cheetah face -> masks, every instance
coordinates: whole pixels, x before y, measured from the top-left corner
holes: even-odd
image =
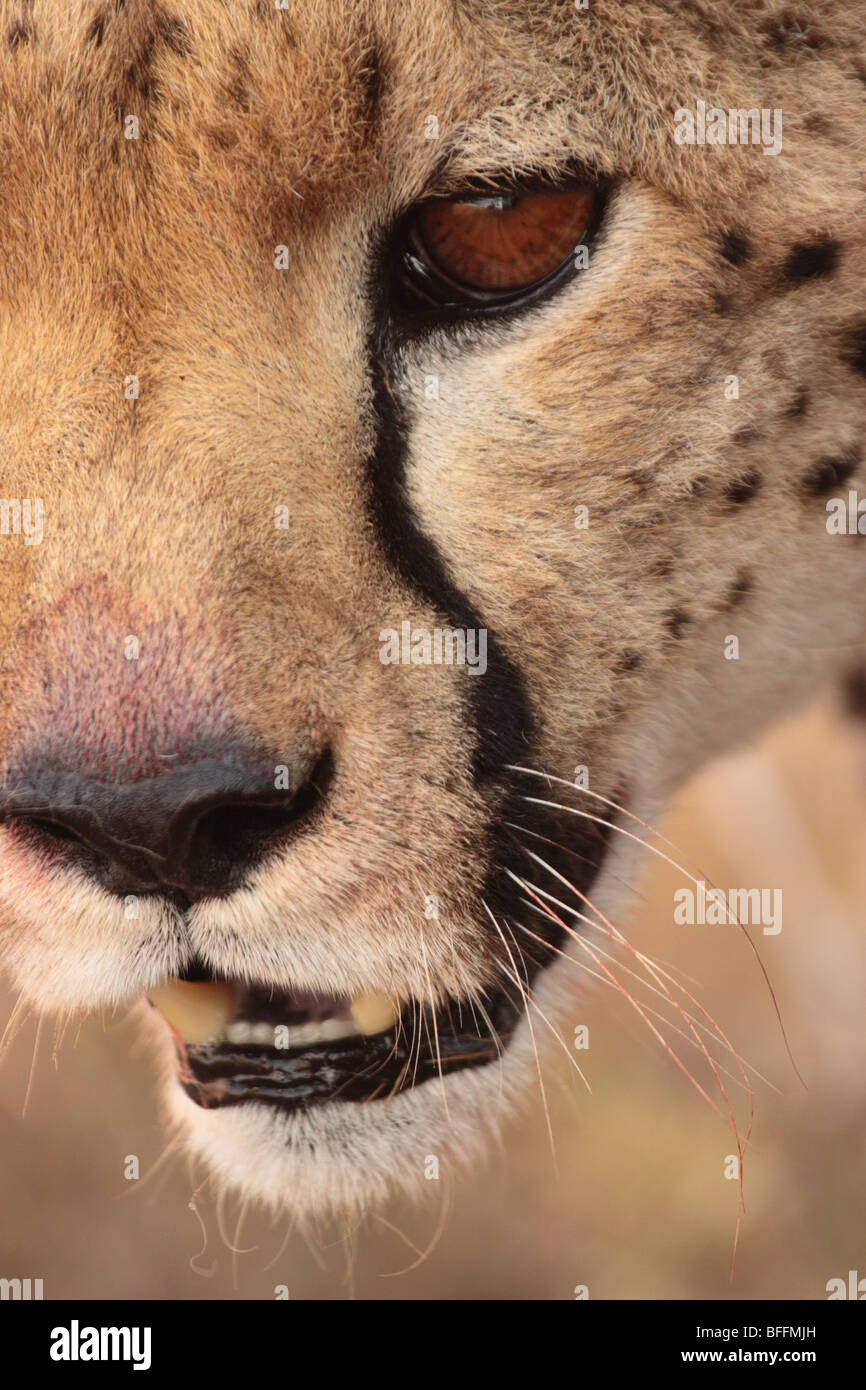
[[[859,485],[864,412],[863,189],[852,176],[866,105],[856,61],[859,22],[842,3],[824,6],[821,33],[739,5],[510,5],[262,3],[0,0],[0,531],[0,747],[4,770],[0,855],[1,958],[29,1004],[59,1013],[135,1003],[163,1061],[166,1107],[189,1147],[228,1188],[300,1212],[358,1211],[396,1187],[419,1189],[429,1155],[463,1161],[530,1088],[536,1054],[574,986],[568,946],[594,923],[615,921],[647,855],[626,831],[661,813],[674,789],[705,759],[751,735],[827,677],[829,657],[863,640],[863,542],[829,530],[827,505]],[[781,145],[680,142],[676,115],[722,93],[726,104],[782,113]]]

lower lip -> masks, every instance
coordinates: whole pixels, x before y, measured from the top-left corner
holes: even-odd
[[[272,1049],[233,1044],[183,1045],[179,1050],[182,1088],[195,1103],[208,1110],[250,1103],[266,1104],[290,1112],[339,1101],[368,1102],[383,1099],[426,1081],[497,1060],[503,1042],[513,1031],[518,1016],[512,1004],[503,996],[494,1022],[496,1036],[480,1037],[472,1031],[445,1033],[437,1022],[438,1047],[424,1036],[421,1048],[405,1028],[336,1044],[325,1043],[282,1056]],[[435,1039],[430,1016],[425,1029]]]

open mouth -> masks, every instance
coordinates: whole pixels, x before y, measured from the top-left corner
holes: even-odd
[[[533,947],[518,952],[520,979],[505,965],[503,985],[473,1003],[450,999],[437,1006],[418,1000],[399,1006],[385,994],[370,992],[351,998],[283,988],[267,983],[251,983],[214,974],[201,961],[194,961],[181,976],[150,992],[150,1001],[162,1014],[172,1030],[179,1061],[180,1083],[193,1102],[210,1109],[257,1101],[289,1112],[340,1101],[371,1102],[464,1069],[486,1065],[499,1059],[528,1007],[527,998],[535,980],[561,948],[567,933],[554,913],[536,930]],[[554,839],[540,836],[553,863],[563,865],[558,878],[572,883],[582,906],[607,851],[612,822],[581,823],[581,834],[551,818]],[[614,819],[626,796],[619,786],[611,803]],[[555,843],[570,830],[570,843]],[[510,967],[516,966],[515,956],[508,950]]]
[[[398,1010],[386,994],[368,993],[349,999],[247,983],[216,976],[201,966],[193,966],[179,979],[170,980],[149,994],[150,1001],[163,1016],[172,1031],[179,1062],[181,1085],[194,1102],[209,1109],[256,1101],[291,1111],[337,1101],[367,1102],[385,1098],[436,1077],[496,1060],[521,1013],[506,991],[485,1000],[482,1010],[452,1001],[435,1009],[420,1001]]]

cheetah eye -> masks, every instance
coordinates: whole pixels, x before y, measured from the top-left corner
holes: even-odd
[[[495,307],[525,299],[577,266],[576,249],[588,239],[598,219],[600,192],[595,184],[583,183],[567,189],[470,195],[418,204],[408,218],[404,256],[404,279],[429,304],[455,307]]]

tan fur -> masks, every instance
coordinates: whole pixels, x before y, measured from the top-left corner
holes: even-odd
[[[0,752],[6,757],[51,726],[98,769],[130,746],[155,761],[203,723],[245,731],[272,749],[333,744],[338,769],[326,820],[233,898],[192,908],[188,940],[216,969],[336,992],[383,989],[402,999],[469,994],[495,979],[501,956],[479,905],[494,806],[468,775],[467,675],[449,668],[381,666],[379,629],[442,621],[391,570],[366,507],[366,464],[375,439],[368,357],[372,259],[390,223],[421,196],[515,169],[557,176],[574,160],[615,184],[590,270],[523,315],[409,343],[396,389],[409,426],[408,492],[423,529],[524,678],[540,729],[526,760],[566,779],[583,763],[603,795],[626,776],[634,811],[655,816],[691,770],[807,695],[863,636],[864,542],[826,534],[824,499],[804,496],[801,480],[816,460],[862,447],[866,380],[852,369],[848,344],[865,311],[866,22],[857,3],[634,3],[454,5],[443,0],[298,0],[286,12],[263,0],[127,0],[121,8],[95,0],[0,0],[0,493],[46,499],[43,545],[0,538]],[[256,1111],[200,1113],[169,1084],[170,1105],[194,1148],[230,1186],[306,1209],[359,1208],[397,1183],[413,1189],[431,1145],[461,1154],[530,1072],[525,1029],[502,1065],[448,1080],[449,1117],[432,1082],[381,1107],[336,1106],[287,1127]],[[26,996],[45,1009],[124,1004],[182,964],[172,913],[150,904],[132,925],[117,902],[76,876],[42,880],[0,827],[2,957]],[[784,151],[676,146],[672,113],[697,102],[783,109]],[[781,273],[792,246],[821,236],[839,242],[833,275],[793,285]],[[615,912],[617,877],[635,866],[618,845],[593,895]],[[737,506],[725,491],[752,468],[762,474],[759,494]],[[719,251],[731,228],[747,237],[752,255],[735,267]],[[538,988],[551,1007],[563,987],[554,967]],[[424,922],[424,894],[439,895],[440,923]],[[722,659],[726,634],[740,635],[741,660]],[[139,662],[124,661],[126,635],[141,639]],[[288,246],[290,271],[274,270],[275,246]],[[752,587],[736,609],[730,595],[744,574]],[[589,530],[574,530],[575,505],[589,507]],[[279,504],[292,513],[288,533],[272,525]],[[739,375],[740,400],[724,399],[727,375]],[[124,139],[126,116],[139,117],[140,139]],[[139,377],[139,399],[123,399],[128,375]],[[424,396],[429,373],[439,376],[439,400]]]

